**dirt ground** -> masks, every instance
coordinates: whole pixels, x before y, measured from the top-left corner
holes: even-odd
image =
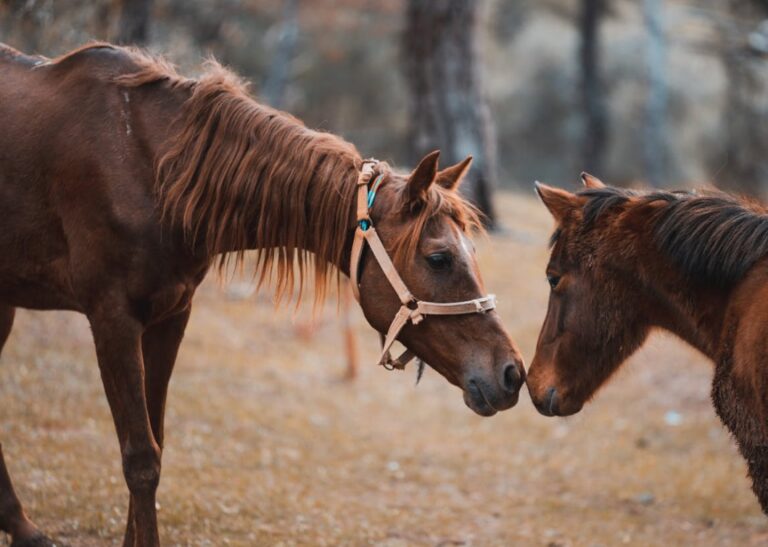
[[[290,308],[275,311],[267,295],[244,298],[236,287],[225,288],[212,276],[200,290],[170,390],[162,480],[159,492],[161,535],[165,545],[535,545],[545,546],[680,545],[760,545],[768,543],[768,526],[749,488],[745,465],[711,407],[708,391],[713,368],[702,356],[669,335],[657,334],[581,414],[564,420],[538,416],[526,393],[515,408],[491,418],[480,418],[465,407],[460,392],[430,369],[416,388],[414,370],[390,373],[374,365],[377,340],[356,309],[354,314],[363,360],[358,381],[342,383],[341,334],[334,305],[328,305],[313,336],[307,336]],[[19,311],[12,336],[0,360],[0,437],[17,489],[31,516],[51,535],[72,546],[118,545],[122,537],[127,501],[116,438],[100,382],[87,321],[76,314]],[[529,361],[546,307],[547,289],[544,273],[551,220],[533,197],[504,194],[500,205],[509,233],[478,242],[487,286],[498,294],[500,313]]]

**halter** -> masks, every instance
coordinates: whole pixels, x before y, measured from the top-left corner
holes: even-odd
[[[350,274],[352,289],[356,300],[360,302],[359,270],[364,244],[368,244],[375,258],[401,302],[401,306],[392,321],[386,335],[380,334],[382,349],[378,364],[389,370],[404,369],[405,365],[416,356],[408,349],[394,360],[390,353],[390,348],[408,321],[417,326],[427,315],[461,315],[487,312],[494,309],[496,305],[495,295],[487,295],[483,297],[465,301],[445,303],[428,302],[419,300],[411,293],[399,275],[373,225],[369,213],[375,199],[376,193],[384,175],[379,175],[369,190],[368,186],[379,161],[369,158],[363,162],[357,183],[357,224],[351,252]]]

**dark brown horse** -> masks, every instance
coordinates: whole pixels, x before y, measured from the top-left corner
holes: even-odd
[[[643,193],[607,187],[587,174],[581,176],[587,188],[576,194],[538,184],[538,193],[557,223],[546,273],[551,289],[549,305],[527,381],[533,402],[543,415],[573,415],[643,342],[654,327],[671,331],[712,359],[716,365],[711,397],[718,415],[733,434],[747,463],[755,492],[764,511],[768,514],[768,211],[761,205],[719,193],[657,192]]]
[[[259,250],[257,272],[262,282],[273,274],[277,295],[292,291],[296,263],[299,287],[310,269],[320,298],[334,269],[347,274],[354,232],[358,175],[364,163],[354,147],[336,136],[307,129],[293,117],[254,102],[237,78],[213,62],[200,80],[184,79],[161,61],[135,51],[95,43],[52,61],[23,55],[7,47],[0,47],[0,325],[3,342],[11,329],[15,307],[74,310],[86,315],[92,328],[101,375],[117,431],[130,499],[125,545],[159,545],[154,497],[160,477],[164,410],[168,383],[189,315],[195,290],[212,265],[239,261],[247,249]],[[455,190],[467,164],[437,172],[437,154],[431,154],[407,177],[377,163],[374,173],[382,183],[370,214],[405,283],[417,297],[440,302],[475,299],[484,292],[467,234],[478,224],[476,215]],[[466,403],[484,416],[515,405],[524,374],[519,354],[494,312],[457,316],[429,317],[417,325],[407,325],[398,339],[463,391]],[[371,326],[384,333],[401,304],[377,262],[366,252],[360,267],[361,306]],[[0,458],[0,529],[12,535],[14,545],[46,545],[50,543],[25,515]]]

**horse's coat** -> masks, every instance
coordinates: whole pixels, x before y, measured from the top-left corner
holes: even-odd
[[[533,402],[544,415],[568,415],[577,412],[628,356],[641,346],[651,328],[662,328],[675,333],[715,362],[712,398],[717,413],[734,436],[748,464],[754,490],[764,510],[768,514],[768,210],[761,205],[720,193],[655,192],[644,193],[605,187],[593,177],[583,175],[587,189],[575,194],[539,184],[538,192],[557,222],[547,274],[552,288],[548,310],[527,380]]]
[[[181,77],[163,61],[132,50],[96,43],[51,61],[25,56],[5,46],[0,47],[0,343],[10,331],[15,307],[74,310],[86,314],[92,327],[100,370],[121,445],[124,473],[131,495],[125,545],[158,545],[155,493],[159,481],[167,385],[191,309],[192,296],[212,264],[224,267],[230,258],[240,262],[246,249],[259,250],[256,271],[262,282],[274,275],[278,295],[293,291],[295,262],[298,266],[299,284],[311,269],[317,294],[322,298],[331,271],[347,269],[354,228],[355,183],[362,161],[354,146],[333,135],[310,130],[293,117],[256,103],[235,76],[213,63],[199,81]],[[372,214],[404,280],[418,296],[444,302],[475,298],[484,293],[474,257],[460,252],[461,237],[478,223],[475,213],[454,191],[464,169],[436,171],[437,155],[431,155],[408,177],[380,165],[384,180]],[[453,383],[464,388],[466,403],[479,413],[490,414],[514,405],[523,377],[522,361],[494,312],[480,316],[433,318],[403,330],[400,340]],[[368,257],[362,264],[361,306],[370,324],[384,330],[400,304],[378,266]],[[11,534],[15,544],[50,544],[25,515],[0,457],[0,529]],[[450,268],[437,271],[426,259],[436,253],[451,257]]]

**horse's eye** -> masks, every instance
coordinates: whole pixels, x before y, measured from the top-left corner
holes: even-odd
[[[547,274],[547,279],[551,289],[555,289],[559,284],[561,279],[561,276],[559,276],[551,274]]]
[[[435,253],[431,254],[426,257],[427,262],[433,270],[445,270],[451,267],[452,261],[450,254],[442,252],[440,253]]]

